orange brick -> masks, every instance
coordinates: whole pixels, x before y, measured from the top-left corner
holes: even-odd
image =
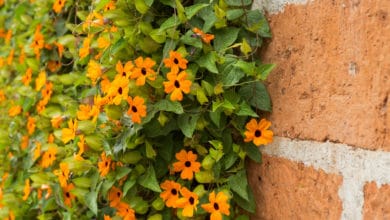
[[[342,181],[342,177],[334,174],[328,174],[321,170],[317,170],[311,167],[307,167],[300,163],[293,162],[285,159],[263,155],[263,163],[259,165],[252,162],[248,166],[249,180],[252,187],[257,203],[256,214],[251,219],[338,219],[341,217],[342,205],[338,195],[338,190]]]
[[[365,185],[364,190],[364,209],[363,213],[364,219],[368,220],[375,219],[390,219],[390,185],[384,185],[378,188],[377,184],[374,182],[370,182]]]

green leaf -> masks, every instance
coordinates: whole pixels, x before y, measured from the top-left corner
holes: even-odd
[[[245,38],[243,38],[243,41],[240,47],[240,51],[243,53],[244,53],[245,56],[248,56],[249,53],[253,51],[252,50],[251,46],[250,46]]]
[[[256,62],[248,62],[241,60],[240,60],[234,64],[234,66],[239,68],[243,71],[248,75],[254,75],[255,73],[256,68],[255,63]]]
[[[123,190],[123,195],[126,196],[128,191],[136,184],[136,180],[132,178],[129,178],[124,185]]]
[[[277,66],[274,64],[261,64],[257,69],[256,67],[257,76],[262,80],[266,80],[271,71]]]
[[[97,197],[98,193],[94,191],[90,191],[92,192],[88,192],[85,196],[85,201],[88,208],[97,216],[98,207],[97,206]]]
[[[219,110],[217,111],[209,112],[209,115],[211,120],[218,128],[220,127],[221,111]]]
[[[234,175],[230,177],[229,178],[228,182],[230,186],[230,188],[244,199],[249,201],[249,197],[247,191],[248,182],[247,181],[247,176],[245,170],[240,170],[242,171],[239,171]]]
[[[261,153],[258,147],[257,147],[252,143],[246,143],[242,145],[242,146],[244,150],[251,159],[256,162],[259,163],[262,161],[261,154]]]
[[[139,184],[144,187],[156,192],[160,193],[161,191],[158,182],[156,178],[155,170],[154,170],[153,166],[149,166],[145,174],[138,179]]]
[[[228,10],[226,14],[227,19],[230,20],[234,20],[240,17],[245,13],[244,9],[231,9],[233,10]]]
[[[145,4],[150,7],[151,5],[152,7],[152,5],[154,1],[155,0],[145,0]]]
[[[220,51],[224,50],[234,43],[237,39],[240,28],[228,27],[226,28],[220,29],[216,31],[215,32],[214,47],[216,51]]]
[[[164,31],[159,30],[161,29],[156,29],[152,30],[149,34],[149,35],[152,39],[158,43],[164,43],[166,40],[166,32]]]
[[[165,99],[163,99],[154,104],[154,108],[158,110],[158,111],[162,111],[173,112],[177,114],[183,114],[184,112],[183,108],[180,102],[175,102]]]
[[[177,14],[179,19],[182,23],[186,22],[187,19],[185,15],[185,11],[183,6],[180,1],[181,0],[175,0]]]
[[[242,208],[247,211],[251,213],[254,213],[256,209],[256,202],[252,190],[251,192],[249,185],[248,188],[248,200],[246,200],[242,198],[236,193],[233,190],[233,200]]]
[[[195,4],[188,7],[185,7],[185,13],[187,17],[187,19],[190,19],[195,15],[202,9],[208,6],[210,4]]]
[[[221,82],[226,86],[233,86],[241,80],[245,75],[245,74],[240,68],[229,65],[229,68],[225,68],[228,70],[222,74],[221,75]]]
[[[239,94],[252,106],[261,110],[271,112],[272,110],[270,97],[267,90],[264,85],[260,82],[256,82],[254,83],[245,85],[239,90]]]
[[[181,42],[187,45],[189,45],[198,48],[202,48],[203,46],[201,39],[196,37],[192,37],[193,33],[190,29],[189,31],[187,31],[185,35],[183,35],[180,39]]]
[[[210,52],[205,55],[201,57],[197,60],[195,62],[201,67],[205,68],[211,72],[214,73],[218,74],[218,70],[216,64],[216,56],[217,56],[215,52],[213,51],[214,52]]]
[[[205,94],[204,90],[201,88],[200,88],[196,90],[196,97],[199,103],[202,105],[208,102],[209,101],[206,95]]]
[[[239,111],[236,114],[236,115],[241,116],[247,116],[256,117],[256,118],[258,117],[257,113],[253,111],[251,107],[246,103],[248,102],[243,101],[240,105]]]
[[[157,154],[155,150],[153,148],[152,144],[147,141],[145,142],[146,152],[146,157],[149,158],[155,158]]]
[[[145,0],[134,0],[134,3],[137,10],[138,11],[142,14],[144,14],[149,10],[149,6],[145,3]]]
[[[264,15],[258,10],[253,10],[255,11],[249,11],[246,16],[246,21],[247,21],[246,25],[246,29],[254,33],[258,34],[263,37],[271,37],[270,28],[268,23]]]
[[[225,3],[230,6],[249,6],[252,2],[252,0],[225,0]]]
[[[110,0],[98,0],[96,3],[96,5],[94,9],[96,11],[98,11],[104,7],[108,4]]]
[[[160,30],[163,31],[167,29],[175,27],[179,25],[180,23],[180,22],[179,18],[175,15],[173,16],[172,16],[163,22],[160,27]]]
[[[191,138],[196,127],[197,122],[200,116],[199,114],[189,114],[185,113],[187,114],[181,114],[178,119],[178,126],[181,130],[185,136]]]

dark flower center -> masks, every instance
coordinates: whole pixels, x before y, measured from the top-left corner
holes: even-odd
[[[262,134],[263,133],[259,130],[256,130],[255,133],[255,137],[260,137]]]
[[[121,195],[121,193],[119,192],[117,192],[117,197],[120,197]]]
[[[174,85],[176,88],[180,88],[180,83],[176,80],[175,79]]]
[[[136,107],[134,106],[133,107],[132,105],[131,110],[135,113],[138,111]]]
[[[172,195],[176,195],[177,194],[177,190],[176,189],[172,189],[171,192]]]
[[[35,45],[39,45],[39,43],[36,39],[35,41]]]
[[[49,158],[53,157],[51,156],[53,155],[49,154]]]
[[[126,76],[126,72],[122,72],[122,76]]]
[[[119,87],[118,89],[118,93],[121,94],[122,94],[123,90],[122,91],[122,87]]]
[[[68,197],[70,197],[70,193],[68,192],[66,192],[66,197],[70,198]]]
[[[216,203],[215,202],[213,206],[215,210],[219,210],[219,205]]]
[[[189,202],[192,206],[193,205],[195,201],[193,197],[191,197],[189,198]]]
[[[108,166],[108,162],[106,160],[105,164],[106,168]]]
[[[190,167],[191,166],[191,162],[190,161],[186,161],[185,164],[186,167]]]
[[[177,65],[179,62],[177,58],[174,58],[173,62]]]
[[[142,75],[146,75],[147,73],[146,69],[144,68],[142,68],[141,71]]]

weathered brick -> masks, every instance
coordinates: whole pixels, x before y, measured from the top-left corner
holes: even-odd
[[[390,219],[390,185],[387,184],[380,187],[379,188],[375,182],[370,182],[365,185],[364,190],[364,212],[363,210],[364,219],[368,220],[377,219]]]
[[[342,177],[335,174],[328,174],[321,170],[317,170],[311,167],[307,167],[302,163],[293,162],[285,159],[263,155],[263,164],[250,163],[248,169],[249,181],[252,187],[257,203],[257,208],[256,213],[251,219],[340,219],[342,208],[342,204],[338,196],[338,190],[342,181]]]

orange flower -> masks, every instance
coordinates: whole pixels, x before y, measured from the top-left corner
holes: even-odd
[[[91,80],[92,81],[92,85],[96,85],[97,79],[101,77],[102,75],[102,70],[100,66],[100,64],[93,60],[90,60],[88,64],[87,71],[87,78],[88,76]]]
[[[6,99],[5,92],[2,90],[0,90],[0,102],[7,100]]]
[[[43,99],[44,101],[45,99],[46,105],[49,100],[52,94],[53,90],[52,91],[53,87],[53,83],[51,82],[46,82],[45,85],[44,90],[43,88],[41,92]]]
[[[7,34],[5,36],[5,43],[7,46],[10,42],[12,37],[12,31],[10,28],[7,32]]]
[[[202,207],[207,212],[211,213],[210,220],[222,220],[222,214],[229,216],[230,214],[229,208],[230,206],[227,202],[228,198],[227,194],[226,196],[223,192],[219,192],[216,197],[214,190],[209,196],[209,202],[211,203],[203,204]]]
[[[77,154],[75,155],[75,159],[81,161],[79,160],[83,160],[82,155],[84,153],[85,147],[85,140],[84,135],[80,135],[79,138],[80,138],[77,144],[79,148],[79,150]]]
[[[68,128],[63,128],[62,131],[62,140],[65,144],[69,142],[69,141],[74,139],[76,134],[78,122],[75,118],[75,120],[72,120],[72,119],[68,121]]]
[[[27,120],[27,126],[28,134],[30,135],[34,133],[36,125],[35,122],[35,118],[29,116]]]
[[[85,20],[85,21],[82,26],[83,32],[88,27],[93,27],[100,26],[104,25],[104,17],[102,15],[95,11],[93,11],[93,12],[89,14]]]
[[[180,184],[170,180],[166,180],[160,185],[161,187],[164,191],[160,193],[160,197],[162,198],[165,203],[167,207],[171,207],[176,208],[177,206],[177,204],[176,204],[179,198],[179,192],[181,188],[181,186]]]
[[[54,133],[50,133],[48,136],[48,138],[47,142],[50,143],[54,143],[55,138],[53,134]]]
[[[104,37],[99,37],[97,40],[98,44],[98,48],[101,49],[105,49],[110,45],[110,41],[108,40]]]
[[[50,146],[47,151],[43,154],[42,158],[41,165],[43,168],[47,168],[47,167],[51,166],[56,159],[57,148],[52,146]]]
[[[90,45],[92,37],[93,36],[89,36],[84,39],[83,44],[79,51],[80,60],[81,59],[82,59],[89,55],[90,53]]]
[[[108,215],[104,215],[104,220],[111,220],[112,218]]]
[[[50,60],[47,65],[48,69],[52,72],[55,72],[59,70],[62,65],[60,61],[56,60]]]
[[[22,135],[21,148],[22,150],[26,149],[28,147],[29,141],[29,136],[25,135],[23,137]]]
[[[22,110],[21,106],[17,105],[15,106],[13,106],[9,109],[8,114],[10,117],[13,117],[20,114]]]
[[[64,46],[61,44],[57,42],[54,42],[54,43],[57,47],[58,53],[58,55],[61,59],[64,50]]]
[[[273,138],[273,132],[267,129],[271,126],[271,122],[266,120],[267,119],[261,119],[259,123],[257,123],[256,119],[251,119],[246,125],[247,132],[246,130],[244,134],[245,136],[244,142],[248,142],[253,141],[253,142],[256,146],[265,145],[272,142]]]
[[[45,109],[46,105],[48,101],[48,100],[43,99],[45,100],[40,100],[37,105],[36,108],[38,113],[41,114]]]
[[[206,34],[201,30],[198,28],[193,28],[193,31],[197,36],[201,37],[202,41],[205,43],[210,44],[211,40],[215,39],[214,38],[214,35],[210,34]]]
[[[57,117],[53,117],[51,120],[51,124],[53,128],[59,128],[63,120],[63,117],[61,116],[55,116]]]
[[[52,193],[52,190],[49,185],[44,184],[39,188],[38,189],[38,196],[37,194],[38,199],[41,199],[42,198],[42,194],[43,190],[46,190],[46,194],[44,198],[47,199],[49,198]]]
[[[122,191],[118,188],[114,186],[110,189],[108,197],[108,199],[110,203],[110,207],[117,207],[119,204],[121,200],[122,195],[123,195]]]
[[[36,28],[34,35],[33,41],[30,46],[32,48],[33,48],[35,54],[37,59],[41,58],[40,57],[40,51],[43,47],[44,48],[45,43],[44,41],[44,37],[41,33],[40,31],[42,26],[39,24]]]
[[[184,197],[183,198],[179,198],[176,202],[177,207],[179,208],[183,208],[182,215],[186,217],[192,217],[194,212],[197,208],[197,204],[199,203],[198,196],[198,195],[190,191],[185,187],[182,187],[180,191],[180,192]]]
[[[104,10],[105,11],[107,11],[112,10],[116,8],[115,4],[116,3],[112,0],[110,2],[105,5]]]
[[[144,103],[144,99],[138,96],[135,96],[133,100],[132,97],[129,96],[127,99],[128,105],[129,103],[129,108],[127,112],[127,114],[131,116],[132,121],[135,123],[141,123],[141,117],[145,117],[146,115],[146,107]]]
[[[25,182],[24,190],[22,191],[24,191],[24,195],[22,199],[25,201],[26,200],[27,200],[29,195],[31,191],[30,184],[30,179],[26,179]]]
[[[36,142],[35,144],[36,146],[33,153],[33,161],[34,161],[40,157],[41,153],[41,144],[40,142]]]
[[[150,58],[143,59],[143,57],[139,57],[134,61],[136,66],[137,67],[135,67],[132,75],[131,76],[132,79],[136,79],[136,84],[137,86],[141,86],[145,84],[146,79],[148,79],[154,81],[156,78],[156,74],[154,70],[151,68],[155,65],[155,61]]]
[[[200,170],[200,163],[196,161],[198,156],[191,151],[187,152],[185,150],[181,150],[180,152],[175,154],[176,159],[180,161],[173,163],[173,168],[174,172],[181,172],[181,175],[180,175],[182,179],[187,179],[191,180],[193,177],[193,173],[195,172],[199,172]]]
[[[46,81],[46,73],[45,71],[41,71],[35,81],[35,90],[38,91],[45,85]]]
[[[126,203],[120,202],[117,208],[117,215],[121,216],[123,219],[124,220],[135,220],[135,213],[133,209]]]
[[[25,54],[24,49],[21,45],[20,47],[21,51],[20,49],[19,59],[19,63],[22,64],[23,64],[25,59]]]
[[[54,173],[57,177],[58,176],[61,187],[66,187],[67,185],[67,183],[70,172],[69,168],[67,163],[61,162],[60,164],[60,168],[59,170],[55,170]]]
[[[175,100],[181,101],[183,98],[183,92],[187,94],[190,92],[190,88],[192,83],[190,80],[187,80],[187,74],[184,70],[178,74],[174,73],[176,72],[171,72],[167,74],[168,82],[163,82],[165,88],[164,91],[168,94],[172,93],[171,94],[170,99],[173,101],[177,101]]]
[[[122,77],[128,78],[131,74],[133,69],[134,69],[134,66],[132,62],[131,61],[125,62],[127,63],[123,66],[121,62],[122,61],[118,61],[116,65],[116,70],[119,76]]]
[[[77,112],[77,116],[78,120],[82,121],[83,120],[88,120],[90,117],[91,106],[90,105],[86,105],[82,104],[80,105],[79,106],[79,110]]]
[[[65,4],[65,1],[67,0],[55,0],[54,4],[53,5],[53,9],[57,14],[60,13]]]
[[[7,64],[10,65],[11,65],[13,60],[14,54],[14,49],[11,49],[11,50],[7,59]]]
[[[71,207],[72,205],[72,200],[76,199],[75,198],[75,197],[71,192],[72,189],[74,189],[74,185],[75,184],[71,183],[62,188],[63,192],[64,201],[65,205],[68,205],[66,206]]]
[[[26,74],[22,77],[22,81],[25,86],[28,86],[32,79],[32,68],[28,68],[25,73]]]
[[[184,58],[182,56],[179,52],[175,51],[170,51],[170,57],[165,59],[164,60],[165,67],[170,68],[172,72],[178,72],[180,68],[181,69],[187,69],[187,65],[188,61]]]
[[[114,79],[114,80],[110,85],[107,96],[109,100],[109,103],[112,104],[119,105],[123,99],[127,99],[129,90],[128,83],[129,85],[129,81],[127,78],[123,79],[117,78],[118,79]]]
[[[106,155],[104,151],[101,155],[101,160],[102,161],[98,162],[98,166],[100,175],[101,176],[103,177],[107,175],[110,170],[111,160],[111,158],[106,157]]]

